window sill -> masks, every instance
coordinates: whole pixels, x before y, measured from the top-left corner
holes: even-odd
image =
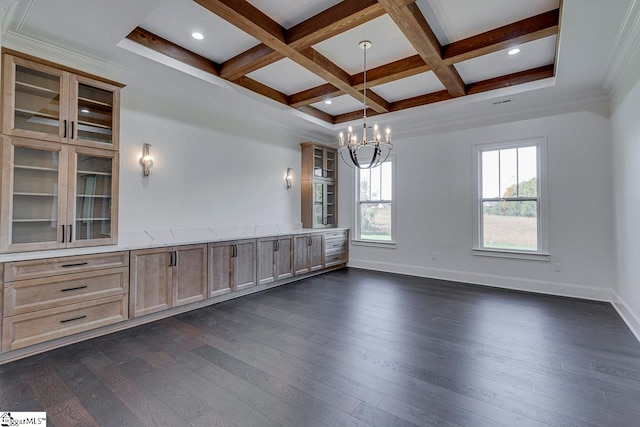
[[[351,244],[355,246],[362,246],[377,247],[382,248],[393,249],[397,248],[397,243],[392,241],[381,241],[361,240],[357,240],[353,239],[355,240],[351,240]]]
[[[483,249],[479,249],[475,248],[477,249],[472,249],[472,254],[475,256],[479,256],[492,257],[514,259],[527,260],[547,262],[551,262],[550,254],[543,253],[525,252],[506,251],[502,250]]]

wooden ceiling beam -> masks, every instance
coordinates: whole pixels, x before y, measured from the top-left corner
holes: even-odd
[[[333,123],[338,124],[350,122],[360,120],[362,120],[363,114],[363,110],[357,110],[355,111],[346,113],[334,116],[333,117]],[[372,117],[381,114],[374,110],[367,108],[367,117]]]
[[[296,110],[329,123],[333,124],[334,117],[327,113],[318,109],[307,105],[308,106],[303,106],[296,108]]]
[[[244,76],[232,82],[236,84],[254,92],[285,105],[289,105],[289,96],[268,86],[261,83],[246,76]]]
[[[220,66],[220,77],[230,80],[235,80],[252,72],[270,64],[276,62],[285,57],[280,53],[275,51],[264,43],[260,43],[252,48],[224,62]]]
[[[465,95],[465,85],[462,79],[453,65],[448,65],[443,62],[441,54],[442,47],[436,37],[423,15],[415,3],[406,4],[405,0],[379,0],[389,15],[407,38],[427,65],[431,68],[450,94],[455,97]]]
[[[128,34],[126,38],[149,49],[153,50],[188,65],[216,76],[218,76],[218,69],[219,65],[210,60],[181,47],[144,29],[138,27]]]
[[[559,8],[551,11],[473,36],[450,44],[443,47],[443,63],[449,65],[505,49],[520,44],[557,34],[559,26]]]
[[[348,74],[311,47],[299,51],[288,45],[286,39],[286,31],[277,23],[245,0],[194,0],[199,4],[255,38],[261,42],[315,74],[334,86],[362,102],[364,98],[363,94],[351,86]],[[388,112],[388,103],[381,103],[374,99],[370,102],[372,108],[380,112]]]
[[[297,108],[317,102],[339,96],[344,93],[331,84],[326,84],[309,89],[290,95],[290,107]]]

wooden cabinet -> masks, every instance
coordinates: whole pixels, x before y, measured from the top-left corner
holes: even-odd
[[[301,143],[301,184],[302,202],[301,217],[304,228],[324,228],[337,226],[337,149],[323,146],[309,142]]]
[[[85,258],[81,256],[7,263],[4,271],[3,302],[2,352],[5,352],[113,324],[128,319],[129,275],[127,251],[118,253],[89,255]]]
[[[293,236],[279,236],[267,238],[258,239],[257,244],[258,284],[266,284],[288,278],[293,276]]]
[[[213,297],[236,291],[242,290],[257,285],[256,272],[256,247],[257,243],[255,239],[244,240],[220,242],[209,244],[209,296]]]
[[[348,231],[346,230],[327,231],[324,235],[324,267],[327,268],[342,264],[346,264],[348,261]]]
[[[137,317],[174,307],[206,299],[207,291],[207,246],[203,244],[163,248],[131,251],[131,286],[130,313],[131,317]]]
[[[115,244],[117,239],[118,179],[119,163],[118,152],[68,145],[23,138],[2,136],[2,190],[0,220],[2,234],[0,250],[13,252]]]
[[[294,274],[297,275],[305,274],[320,270],[324,268],[323,257],[323,235],[319,233],[296,235],[294,242]]]
[[[2,128],[4,134],[55,142],[118,150],[120,85],[87,76],[29,57],[22,58],[11,54],[3,54],[3,119]]]

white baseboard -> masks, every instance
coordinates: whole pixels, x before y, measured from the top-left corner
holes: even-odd
[[[348,263],[349,267],[388,272],[437,279],[509,289],[533,292],[552,295],[570,297],[600,301],[611,302],[613,295],[611,289],[565,283],[496,275],[426,267],[420,266],[373,261],[351,258]]]
[[[616,291],[613,291],[613,297],[612,304],[634,335],[640,342],[640,316],[633,311],[629,306],[619,295]]]

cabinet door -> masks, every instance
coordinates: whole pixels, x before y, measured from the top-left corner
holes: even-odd
[[[119,118],[119,104],[120,88],[109,84],[85,77],[72,74],[70,78],[70,97],[71,101],[69,115],[70,123],[69,136],[71,143],[85,146],[118,150]]]
[[[309,235],[299,235],[294,237],[294,274],[296,275],[305,274],[310,272],[309,265],[309,253],[310,249],[309,245],[311,241]]]
[[[329,148],[324,148],[324,178],[331,180],[335,180],[337,177],[337,151]]]
[[[171,303],[171,293],[172,271],[170,264],[170,255],[171,251],[166,248],[158,249],[131,251],[130,273],[130,307],[129,311],[130,317],[139,317],[148,314],[168,309]]]
[[[276,279],[276,270],[275,259],[277,256],[276,252],[278,243],[278,239],[258,239],[257,244],[257,250],[258,284],[264,284],[274,282]]]
[[[282,237],[278,239],[276,258],[276,280],[288,278],[293,276],[293,237]]]
[[[309,267],[310,271],[314,271],[319,270],[324,268],[323,256],[324,252],[324,248],[322,242],[322,234],[314,234],[310,236],[311,244],[309,248]]]
[[[336,191],[336,185],[327,183],[324,187],[325,188],[324,209],[324,222],[325,226],[330,227],[335,227],[337,224],[337,215],[336,208],[337,204],[336,202],[337,198]]]
[[[64,248],[67,244],[67,234],[64,228],[67,223],[66,213],[67,197],[67,177],[68,147],[60,144],[5,136],[3,140],[2,160],[2,197],[1,242],[3,251],[22,251]]]
[[[326,184],[320,181],[313,181],[313,228],[320,228],[324,227],[325,223],[325,198]]]
[[[256,276],[256,240],[248,240],[246,241],[240,241],[236,242],[235,259],[233,267],[234,269],[234,273],[235,291],[240,290],[257,285]]]
[[[3,82],[3,130],[4,134],[57,142],[66,142],[68,138],[68,95],[69,73],[31,61],[9,55],[4,55]]]
[[[324,158],[324,149],[321,147],[314,146],[313,151],[313,176],[315,177],[322,178],[324,175],[324,169],[325,165]]]
[[[118,179],[118,154],[112,151],[73,146],[70,150],[69,189],[69,246],[77,247],[115,244],[117,240]]]
[[[213,243],[209,245],[209,296],[214,297],[231,292],[233,288],[232,275],[232,264],[233,244],[226,242],[221,243]]]
[[[174,248],[173,263],[173,278],[172,301],[172,307],[183,305],[202,300],[207,297],[207,247],[204,243],[203,245],[195,245],[183,246]]]

